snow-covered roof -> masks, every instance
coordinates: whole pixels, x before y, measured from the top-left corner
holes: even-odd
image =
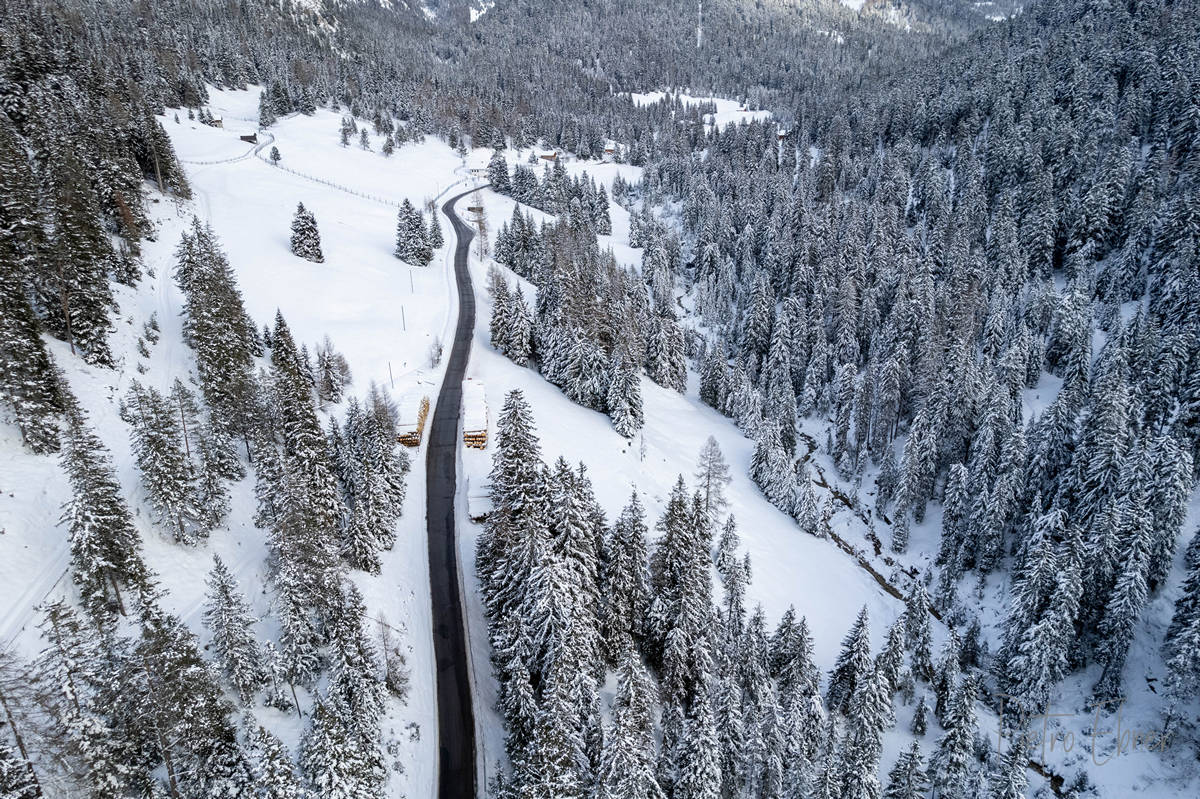
[[[396,402],[398,414],[398,427],[402,432],[406,430],[415,430],[419,422],[422,403],[428,396],[424,385],[416,385],[406,390]]]
[[[469,378],[463,382],[463,431],[477,431],[486,430],[488,426],[488,418],[485,389],[482,382]]]

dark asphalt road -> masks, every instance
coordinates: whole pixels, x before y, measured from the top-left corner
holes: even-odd
[[[459,315],[445,374],[430,427],[427,455],[427,521],[438,714],[439,759],[437,797],[441,799],[474,799],[477,795],[475,755],[475,731],[463,607],[458,571],[458,553],[455,535],[455,495],[463,376],[468,360],[475,318],[475,299],[466,260],[474,231],[456,216],[453,204],[471,191],[448,199],[442,208],[451,220],[456,237],[454,267],[459,298]]]

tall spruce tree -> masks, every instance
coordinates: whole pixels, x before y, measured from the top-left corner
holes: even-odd
[[[315,217],[303,204],[299,203],[292,220],[290,245],[292,254],[310,261],[320,263],[325,260],[321,248],[320,237]]]
[[[864,605],[843,641],[842,649],[829,676],[827,695],[827,702],[831,710],[845,711],[848,707],[859,681],[867,677],[872,669],[870,651],[868,611]]]
[[[252,629],[254,621],[240,592],[234,577],[218,556],[214,556],[214,564],[207,581],[208,589],[203,621],[212,635],[211,646],[220,668],[243,704],[248,704],[254,693],[264,685],[267,676],[262,652]]]
[[[98,436],[89,428],[81,410],[73,407],[68,410],[68,422],[60,459],[71,484],[72,496],[65,509],[64,521],[69,524],[72,576],[91,613],[115,609],[124,614],[128,608],[122,587],[140,592],[148,589],[152,577],[141,559],[140,540],[108,453]]]
[[[605,544],[601,575],[601,592],[605,602],[601,617],[603,637],[607,658],[614,666],[623,662],[628,651],[637,651],[645,633],[646,615],[649,603],[645,511],[635,491],[610,530]]]

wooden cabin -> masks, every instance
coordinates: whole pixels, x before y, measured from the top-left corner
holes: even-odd
[[[253,144],[257,144],[257,134],[250,134],[248,135],[243,135],[239,136],[240,140],[244,142]]]
[[[397,405],[398,414],[397,433],[397,442],[409,447],[416,447],[420,445],[430,405],[429,398],[418,388],[414,388],[401,397]]]
[[[553,151],[555,152],[545,153],[540,155],[541,159],[551,162],[557,161],[558,157],[558,151]]]
[[[480,449],[486,449],[488,434],[488,413],[485,390],[482,382],[469,378],[463,381],[462,401],[463,405],[463,442],[465,446]]]

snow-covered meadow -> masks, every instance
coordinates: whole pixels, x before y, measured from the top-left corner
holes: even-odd
[[[652,105],[668,98],[677,100],[687,107],[710,103],[715,104],[716,112],[706,115],[705,121],[708,125],[723,128],[728,125],[770,119],[770,112],[762,110],[749,110],[736,100],[714,97],[698,97],[685,93],[671,93],[662,90],[629,95],[636,106]]]

